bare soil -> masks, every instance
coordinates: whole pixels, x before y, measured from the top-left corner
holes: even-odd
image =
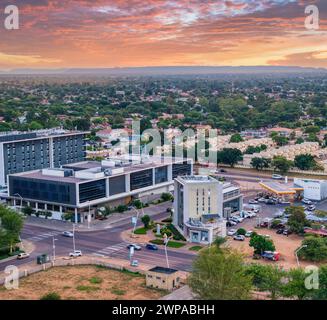
[[[69,266],[65,267],[58,267],[54,268],[34,274],[20,280],[19,289],[15,290],[8,290],[0,286],[0,300],[38,300],[45,295],[54,292],[60,295],[61,299],[66,300],[152,300],[157,299],[166,294],[166,292],[145,287],[145,277],[141,275],[135,275],[124,272],[93,266]]]

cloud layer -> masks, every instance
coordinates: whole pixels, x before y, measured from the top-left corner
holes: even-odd
[[[310,1],[300,0],[179,0],[172,1],[166,0],[64,0],[15,0],[15,4],[20,8],[20,29],[12,31],[1,29],[0,56],[0,68],[29,67],[106,67],[180,65],[290,65],[327,67],[327,0]],[[320,31],[308,31],[304,26],[305,15],[304,10],[308,4],[316,4],[320,12]]]

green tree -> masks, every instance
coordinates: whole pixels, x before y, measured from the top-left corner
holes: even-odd
[[[173,198],[172,194],[168,192],[169,193],[163,193],[161,194],[161,198],[165,203],[165,201],[169,201],[173,200]]]
[[[275,156],[272,161],[272,166],[274,169],[274,170],[279,172],[284,175],[288,173],[288,172],[292,167],[294,165],[292,161],[289,160],[282,156]]]
[[[278,136],[273,136],[272,139],[278,146],[284,146],[288,144],[289,140],[287,137],[276,135]]]
[[[306,236],[306,237],[302,242],[302,246],[304,246],[298,253],[298,257],[302,259],[316,262],[325,261],[327,258],[327,239],[325,238],[313,236]]]
[[[273,241],[270,239],[264,236],[253,233],[255,234],[252,234],[249,244],[249,246],[254,248],[254,253],[257,254],[261,255],[265,251],[275,251],[275,247]]]
[[[278,268],[277,266],[252,264],[247,268],[246,273],[251,276],[253,280],[253,284],[261,291],[266,291],[270,292],[270,296],[273,301],[282,294],[283,286],[283,277],[285,276],[285,272]]]
[[[12,253],[15,245],[19,240],[19,235],[23,226],[23,220],[21,215],[10,209],[2,207],[1,210],[1,218],[2,226],[5,231],[6,235],[7,243],[10,248],[10,253]]]
[[[287,223],[290,228],[291,231],[297,233],[303,233],[305,227],[310,225],[309,221],[306,218],[305,211],[304,213],[304,208],[299,206],[290,206],[285,209],[285,212],[290,215],[290,216]]]
[[[142,223],[143,223],[145,228],[147,229],[149,226],[151,220],[149,215],[144,215],[141,219]]]
[[[257,170],[263,170],[265,168],[269,168],[271,163],[271,160],[266,158],[254,157],[251,161],[251,166]]]
[[[288,273],[287,276],[288,280],[283,287],[282,291],[282,295],[286,297],[290,297],[293,298],[295,297],[300,300],[305,300],[303,299],[308,298],[312,295],[312,291],[308,290],[305,286],[305,281],[308,275],[303,269],[299,268],[295,269],[291,269]]]
[[[236,252],[228,250],[222,250],[214,246],[213,247],[201,251],[196,260],[194,261],[191,274],[188,280],[188,283],[193,292],[201,299],[210,300],[240,300],[249,299],[252,286],[252,281],[251,276],[245,274],[245,268],[242,256]]]
[[[315,168],[317,164],[314,158],[315,157],[310,154],[302,154],[295,156],[294,163],[295,167],[299,168],[301,170],[310,170]]]
[[[327,265],[324,265],[319,268],[319,287],[317,290],[313,290],[312,293],[312,299],[317,300],[327,300]]]
[[[301,144],[305,142],[305,140],[301,137],[297,138],[297,139],[295,143],[296,144]]]
[[[242,136],[238,133],[234,134],[233,134],[230,139],[230,143],[235,143],[242,142],[243,140]]]
[[[218,163],[221,163],[229,165],[232,167],[234,167],[238,162],[243,160],[242,152],[238,149],[234,148],[225,148],[222,150],[217,152],[217,159]]]

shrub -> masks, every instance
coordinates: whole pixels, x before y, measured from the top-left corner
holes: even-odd
[[[186,241],[185,237],[177,230],[173,224],[170,224],[166,227],[172,232],[174,240],[181,241]]]
[[[61,300],[61,298],[59,294],[55,292],[51,292],[51,293],[46,294],[39,299],[41,300]]]
[[[246,234],[246,230],[244,228],[240,228],[237,230],[237,234],[240,235],[245,235]]]
[[[125,205],[120,205],[117,207],[117,211],[120,213],[124,213],[122,212],[127,211],[127,206]]]
[[[22,211],[24,214],[29,216],[34,213],[34,211],[32,207],[28,206],[26,208],[25,206],[22,210]]]

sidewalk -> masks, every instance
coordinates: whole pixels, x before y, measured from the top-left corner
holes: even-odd
[[[99,231],[113,228],[123,224],[130,223],[131,225],[131,218],[136,215],[135,210],[130,210],[122,213],[114,213],[109,216],[107,220],[95,220],[91,221],[89,227],[87,222],[82,224],[76,224],[75,226],[76,230],[83,232]],[[30,216],[26,218],[25,223],[27,225],[49,228],[54,230],[61,231],[71,231],[73,227],[73,223],[66,221],[52,220],[33,217]],[[148,207],[144,208],[144,214],[151,217],[158,214],[166,212],[167,208],[172,207],[172,202],[165,202],[157,205],[151,205]],[[139,218],[141,218],[142,210],[139,210],[140,214]]]

